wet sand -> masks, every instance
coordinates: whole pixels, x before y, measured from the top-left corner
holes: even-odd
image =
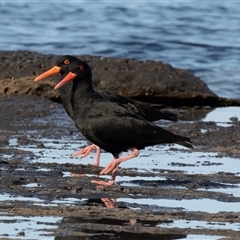
[[[62,105],[37,96],[13,95],[0,97],[1,103],[0,134],[0,213],[0,239],[145,239],[238,239],[240,228],[240,170],[239,149],[240,137],[239,122],[236,114],[240,114],[230,108],[223,109],[222,119],[211,115],[215,110],[207,108],[197,109],[192,108],[172,110],[180,113],[180,121],[175,123],[163,122],[157,123],[178,134],[186,135],[192,139],[195,149],[191,150],[173,145],[149,147],[141,151],[139,157],[121,165],[115,186],[103,188],[98,188],[90,181],[99,178],[98,173],[112,157],[109,153],[103,153],[101,157],[100,169],[90,165],[94,160],[94,153],[84,159],[70,157],[71,153],[88,144],[84,138],[79,134],[72,122],[64,112]],[[111,176],[99,176],[106,180]]]

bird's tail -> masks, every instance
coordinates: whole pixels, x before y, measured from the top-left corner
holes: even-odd
[[[194,148],[191,141],[189,140],[191,139],[188,139],[184,141],[175,142],[178,144],[185,147],[190,148]]]
[[[177,114],[174,113],[169,111],[165,111],[161,110],[162,114],[162,119],[174,121],[178,121],[178,117]]]

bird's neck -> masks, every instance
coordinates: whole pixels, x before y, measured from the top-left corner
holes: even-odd
[[[77,79],[73,81],[72,90],[72,91],[74,94],[77,93],[76,95],[82,96],[80,95],[85,94],[93,91],[92,83],[91,79],[89,79],[82,77],[81,79]]]
[[[91,100],[91,95],[95,94],[94,93],[94,92],[91,81],[88,79],[81,78],[74,81],[73,82],[71,94],[70,99],[71,97],[71,103],[73,107],[73,109],[78,109],[80,105],[81,107],[82,105],[81,109],[83,109],[83,105],[87,105],[89,101],[90,98]]]

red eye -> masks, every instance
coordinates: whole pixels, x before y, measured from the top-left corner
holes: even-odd
[[[68,65],[70,62],[67,58],[65,61],[64,59],[64,64]]]
[[[80,70],[83,70],[85,68],[82,66],[80,66]]]

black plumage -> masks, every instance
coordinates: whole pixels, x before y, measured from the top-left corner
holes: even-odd
[[[73,62],[69,66],[69,73],[61,82],[56,85],[55,89],[56,89],[72,81],[72,87],[70,93],[70,100],[72,107],[76,125],[80,132],[90,141],[106,151],[112,153],[115,159],[101,172],[101,174],[113,172],[110,183],[96,182],[105,185],[111,185],[114,183],[117,170],[120,163],[138,155],[138,150],[142,149],[147,146],[166,143],[176,143],[186,147],[193,148],[189,138],[177,135],[170,132],[150,122],[129,110],[109,100],[94,90],[92,86],[92,74],[89,65],[82,61],[78,60]],[[119,158],[119,154],[130,149],[132,153],[125,157]]]

